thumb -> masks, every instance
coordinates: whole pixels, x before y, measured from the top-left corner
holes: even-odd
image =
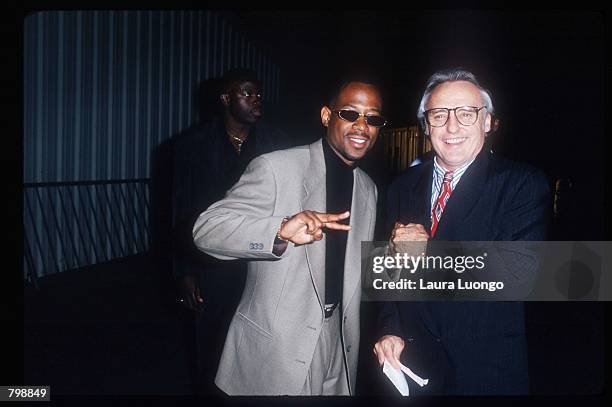
[[[399,365],[399,361],[396,357],[392,357],[390,361],[389,361],[394,368],[398,370],[401,370],[400,363]]]
[[[385,358],[384,354],[382,352],[378,352],[376,353],[379,364],[380,365],[382,366],[384,362]]]

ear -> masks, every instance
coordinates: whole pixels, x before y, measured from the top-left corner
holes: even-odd
[[[328,127],[329,121],[331,118],[332,111],[326,106],[323,106],[321,109],[320,116],[321,114],[321,120],[324,127]]]
[[[424,136],[429,137],[429,127],[425,120],[423,120],[420,124],[422,125],[420,126],[419,126],[422,131]]]
[[[225,106],[229,106],[230,102],[230,99],[229,94],[221,94],[220,96],[220,100],[223,105]]]
[[[491,130],[492,119],[492,115],[489,113],[488,112],[484,122],[485,128],[485,133],[489,133]]]

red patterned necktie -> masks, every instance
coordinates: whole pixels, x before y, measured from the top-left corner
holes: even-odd
[[[440,193],[434,204],[432,211],[432,216],[431,237],[433,237],[437,228],[446,204],[452,192],[451,186],[451,182],[453,177],[453,171],[449,171],[444,174],[444,177]]]

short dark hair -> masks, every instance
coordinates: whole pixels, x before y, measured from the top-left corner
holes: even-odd
[[[374,74],[363,72],[352,72],[339,76],[336,80],[333,85],[327,99],[328,107],[333,108],[339,95],[346,86],[353,82],[364,83],[376,87],[381,95],[384,106],[384,92],[382,82],[378,76]]]
[[[225,72],[225,73],[221,79],[219,93],[221,94],[228,93],[233,83],[251,82],[261,86],[261,84],[257,74],[254,70],[247,68],[234,68]]]

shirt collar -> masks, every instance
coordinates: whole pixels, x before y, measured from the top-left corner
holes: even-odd
[[[440,188],[442,181],[447,170],[442,167],[438,161],[437,156],[435,156],[433,160],[434,165],[433,174],[432,187],[434,190],[434,194]],[[454,189],[458,183],[460,179],[465,172],[474,161],[476,157],[474,157],[471,161],[458,168],[453,171],[453,177],[451,183],[451,189]]]
[[[352,166],[345,163],[332,148],[329,144],[324,136],[322,144],[324,157],[326,165],[326,171],[352,172],[356,165],[356,164],[352,165]]]
[[[459,178],[466,171],[468,167],[472,164],[476,157],[475,157],[467,163],[453,171],[453,180]],[[444,176],[444,175],[448,170],[445,169],[439,162],[437,156],[435,156],[433,161],[434,163],[434,172],[438,175],[442,177]]]

